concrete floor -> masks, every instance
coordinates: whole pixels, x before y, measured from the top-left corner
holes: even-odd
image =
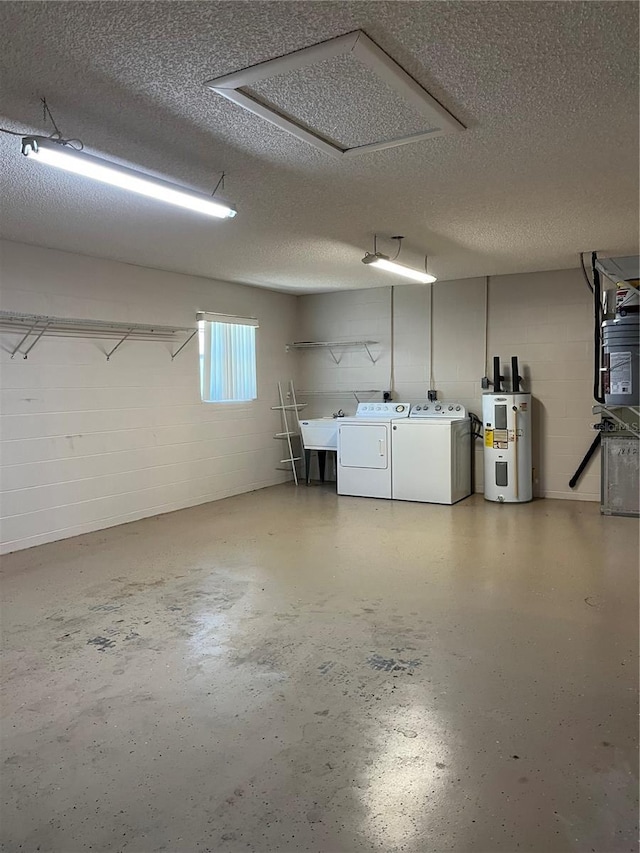
[[[329,485],[296,488],[285,485],[13,554],[4,560],[3,851],[111,852],[283,851],[408,853],[526,851],[533,853],[637,851],[637,521],[601,517],[595,504],[549,501],[517,506],[487,504],[479,495],[452,508],[337,497]]]

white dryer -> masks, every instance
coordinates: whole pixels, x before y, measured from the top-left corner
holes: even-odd
[[[392,495],[393,499],[445,504],[454,504],[471,494],[472,437],[471,432],[471,423],[464,406],[458,403],[429,403],[412,405],[408,420],[393,425],[392,438],[393,470],[392,475]]]
[[[409,418],[410,404],[393,402],[391,403],[359,403],[354,417],[340,418],[338,422],[337,485],[337,494],[381,498],[392,498],[392,457],[391,424]]]

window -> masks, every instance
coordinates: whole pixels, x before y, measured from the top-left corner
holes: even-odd
[[[256,358],[256,329],[259,325],[255,319],[199,312],[197,316],[199,332],[201,398],[205,402],[243,402],[257,399]]]

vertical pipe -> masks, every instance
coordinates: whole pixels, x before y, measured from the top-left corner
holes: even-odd
[[[514,409],[514,439],[513,446],[515,470],[514,472],[515,476],[514,489],[515,487],[515,499],[518,500],[519,496],[519,481],[518,476],[519,472],[518,455],[518,410],[514,400],[513,411]]]
[[[430,391],[434,390],[434,383],[433,356],[434,349],[433,346],[433,283],[428,285],[429,289],[429,389]]]
[[[600,274],[596,267],[597,253],[593,251],[591,260],[592,264],[593,288],[594,312],[594,364],[593,393],[595,402],[604,403],[604,396],[602,392],[601,355],[602,344],[601,335],[602,310],[601,297],[601,283]]]
[[[494,393],[498,393],[502,392],[501,382],[500,367],[500,360],[499,356],[494,356],[493,363],[493,371],[494,377],[493,379]]]
[[[390,365],[389,386],[388,390],[393,400],[395,381],[395,311],[394,288],[393,284],[390,288]]]
[[[512,393],[516,394],[520,392],[520,378],[519,373],[518,360],[517,356],[511,356],[512,372]]]
[[[484,365],[484,376],[488,376],[488,335],[489,313],[489,283],[490,281],[489,276],[485,276],[484,303],[484,349],[483,353]]]

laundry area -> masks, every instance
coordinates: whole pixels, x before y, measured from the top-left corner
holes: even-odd
[[[0,850],[58,853],[365,853],[620,853],[638,850],[638,585],[640,489],[638,2],[553,2],[80,2],[0,3],[5,41],[1,75],[0,405],[1,761]]]

